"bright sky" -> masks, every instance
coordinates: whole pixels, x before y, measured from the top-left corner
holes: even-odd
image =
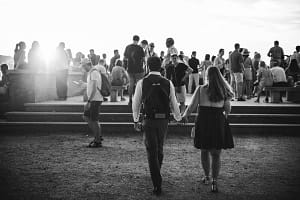
[[[237,41],[243,47],[248,48],[252,56],[254,51],[259,51],[267,61],[266,55],[275,40],[279,40],[280,44],[284,49],[286,54],[290,54],[295,50],[295,46],[300,44],[300,0],[165,0],[25,0],[0,0],[1,33],[0,38],[0,55],[8,55],[13,56],[13,52],[16,42],[25,41],[27,45],[27,53],[30,48],[32,41],[37,40],[47,55],[63,40],[66,44],[66,48],[71,48],[74,57],[77,51],[87,54],[89,49],[93,48],[97,54],[107,53],[109,59],[112,55],[114,49],[119,49],[122,55],[126,45],[132,42],[132,37],[135,33],[142,38],[155,43],[155,49],[158,54],[162,50],[166,51],[165,43],[166,37],[174,37],[177,50],[183,50],[188,57],[194,49],[198,52],[198,57],[202,60],[205,54],[217,55],[219,49],[224,47],[226,57]]]

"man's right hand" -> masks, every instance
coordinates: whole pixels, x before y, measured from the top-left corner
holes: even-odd
[[[91,105],[91,103],[89,101],[85,104],[84,109],[85,110],[89,110]]]

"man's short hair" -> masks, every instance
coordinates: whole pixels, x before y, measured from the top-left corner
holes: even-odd
[[[116,66],[122,66],[123,64],[123,62],[119,59],[117,60],[116,61]]]
[[[103,64],[101,65],[105,64],[105,60],[103,59],[99,59],[99,64]]]
[[[138,35],[134,35],[133,37],[133,41],[137,41],[137,43],[140,39]]]
[[[161,61],[159,57],[153,56],[154,57],[149,57],[147,61],[147,63],[149,67],[150,71],[160,71],[161,67]]]
[[[148,45],[148,41],[147,40],[143,40],[142,39],[141,44]]]
[[[240,44],[238,43],[237,43],[234,45],[235,49],[236,49],[240,48]]]
[[[296,46],[296,51],[299,52],[300,52],[300,46]]]
[[[274,45],[279,45],[279,41],[274,41]]]
[[[8,70],[8,65],[6,64],[1,64],[1,71],[6,70]]]

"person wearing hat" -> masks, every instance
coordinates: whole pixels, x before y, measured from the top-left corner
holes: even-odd
[[[244,60],[244,76],[245,80],[244,82],[247,99],[251,99],[252,97],[253,74],[253,70],[252,61],[250,57],[249,58],[250,51],[249,53],[248,49],[244,48],[242,53]]]

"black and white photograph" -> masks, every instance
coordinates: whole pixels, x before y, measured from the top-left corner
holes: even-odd
[[[219,200],[300,200],[300,0],[86,0],[0,0],[0,153],[0,200],[192,200],[196,199]]]

